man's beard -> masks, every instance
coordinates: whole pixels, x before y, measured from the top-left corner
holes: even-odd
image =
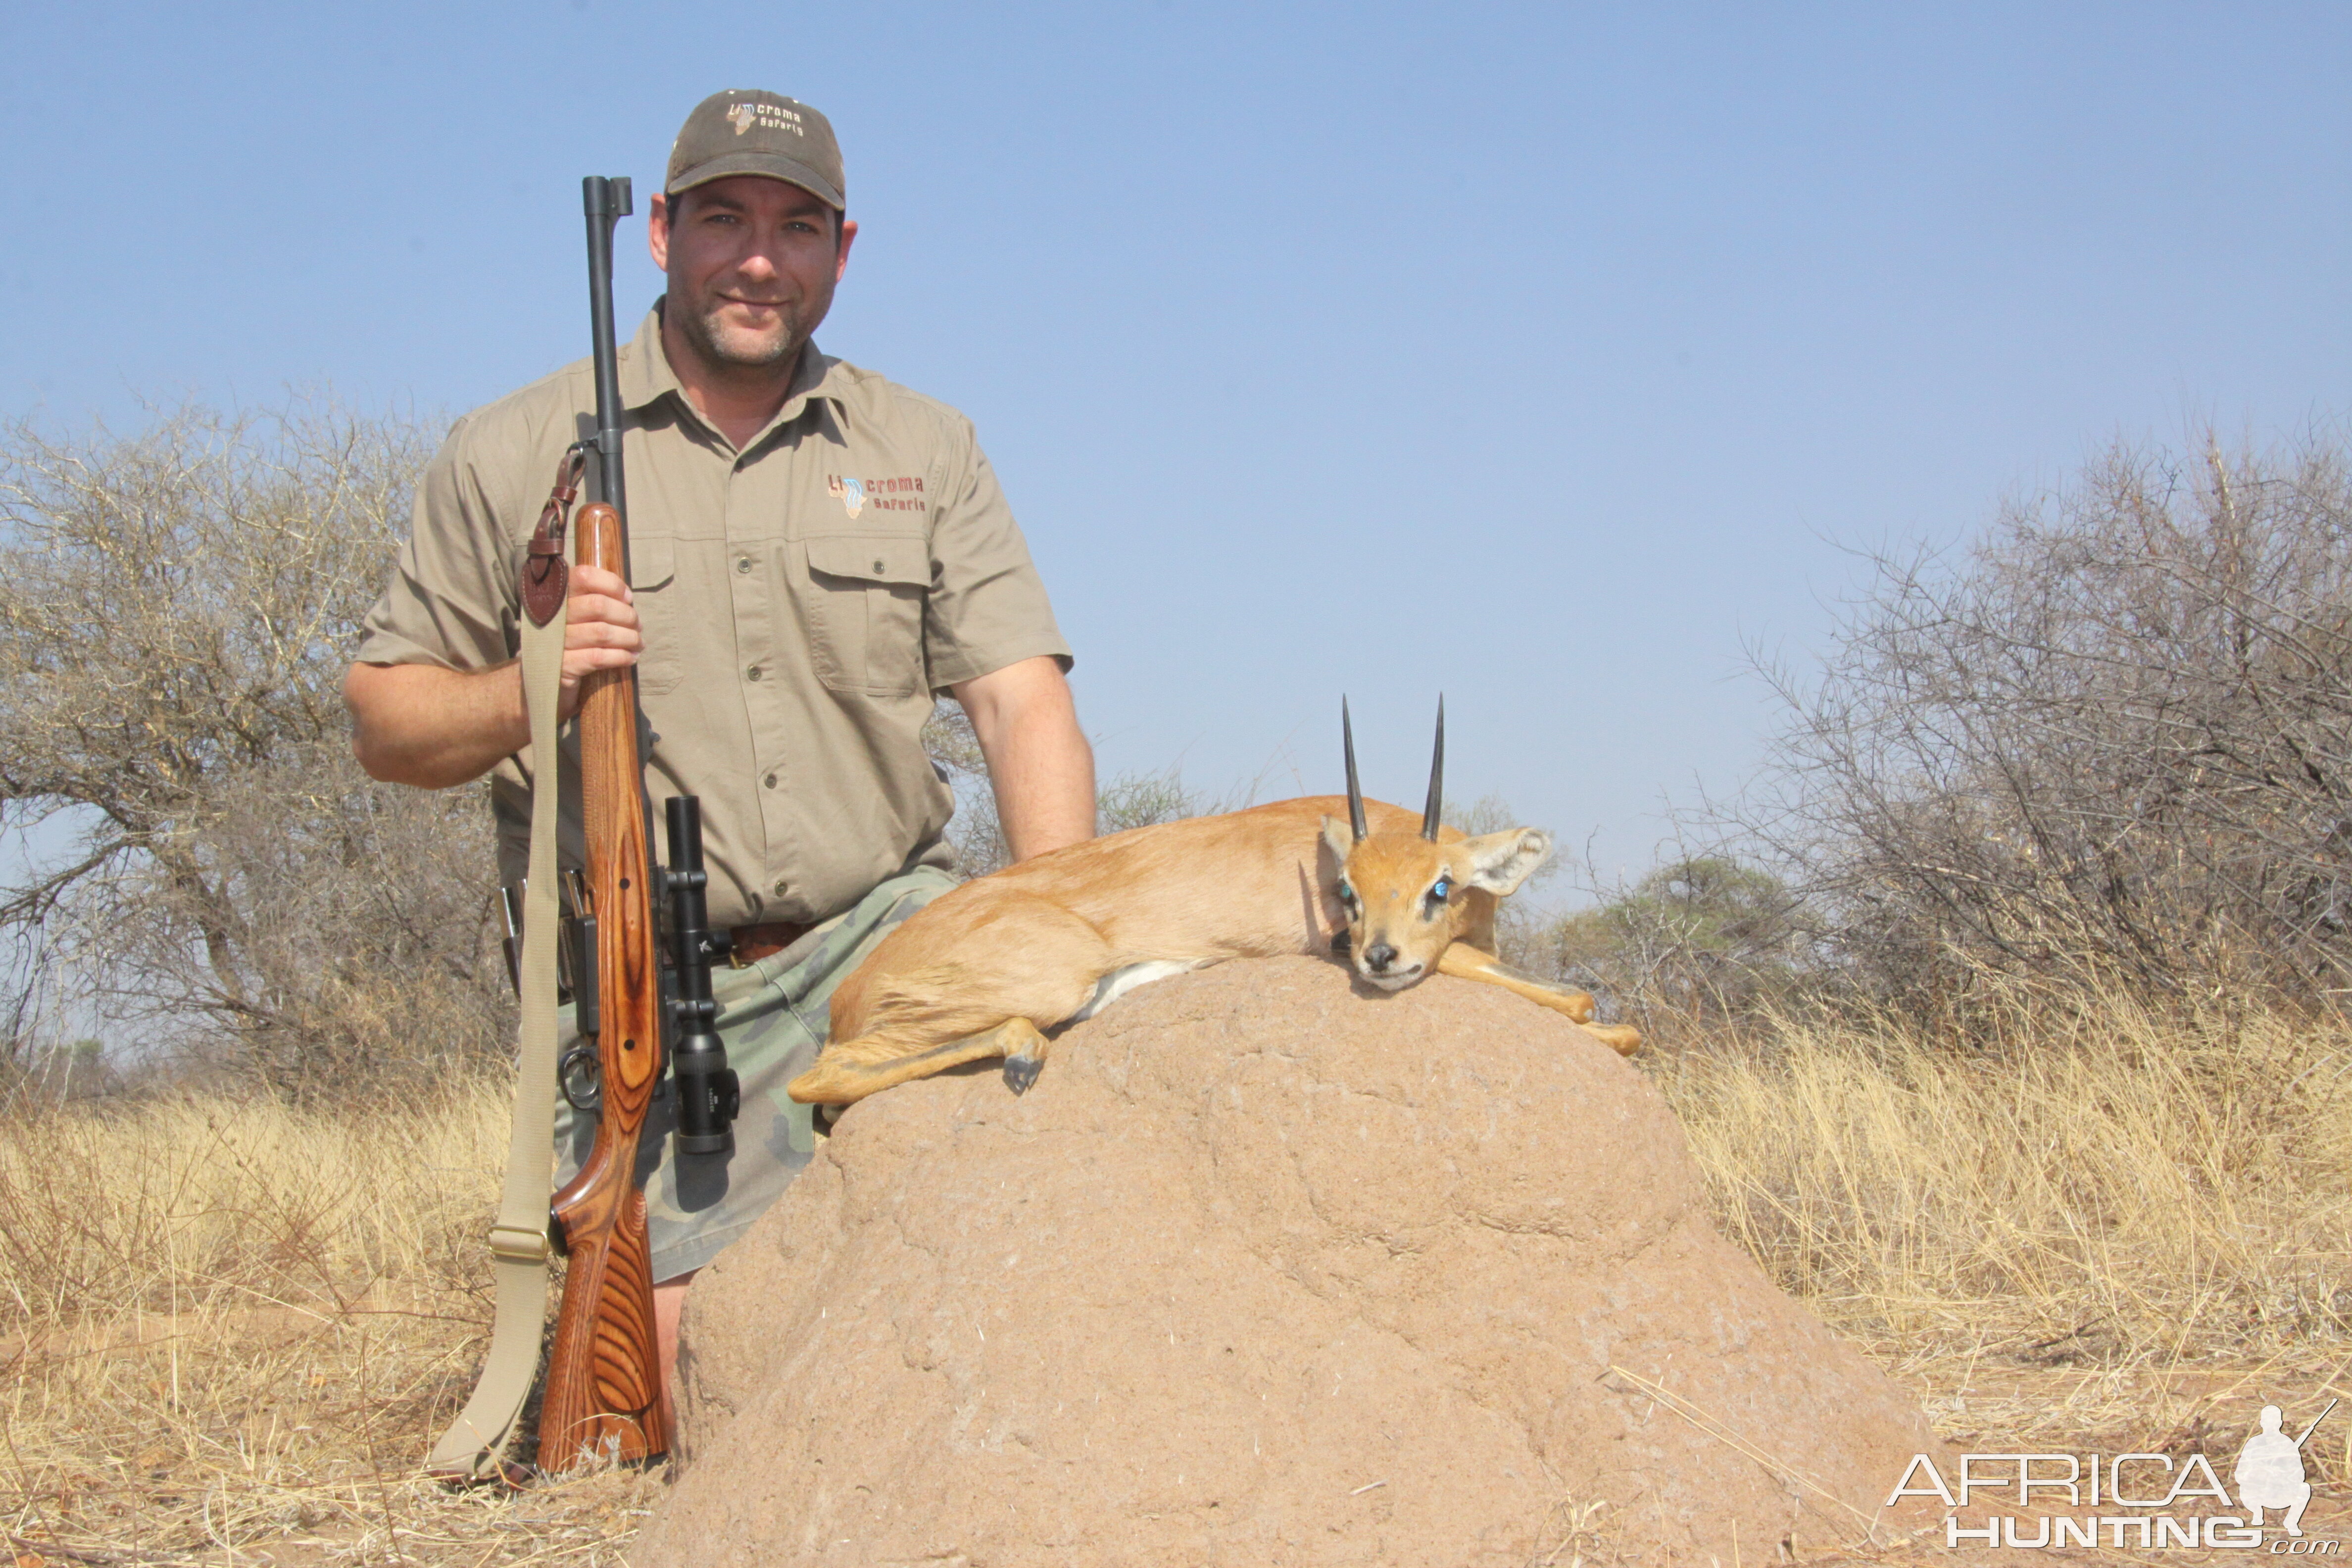
[[[799,314],[787,306],[778,306],[782,329],[772,335],[729,326],[722,318],[723,305],[714,304],[705,312],[681,311],[679,324],[689,345],[710,365],[757,370],[796,359],[810,335]]]

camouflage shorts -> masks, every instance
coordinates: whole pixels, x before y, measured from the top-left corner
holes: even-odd
[[[918,868],[879,884],[852,910],[808,933],[790,948],[741,968],[716,967],[711,979],[719,1034],[741,1085],[741,1111],[733,1126],[734,1148],[728,1154],[686,1155],[682,1170],[673,1149],[676,1099],[665,1090],[653,1102],[640,1150],[639,1173],[646,1190],[654,1279],[667,1280],[705,1266],[772,1205],[814,1152],[812,1108],[790,1101],[784,1086],[812,1065],[827,1035],[829,1001],[835,989],[891,930],[933,898],[957,885],[953,877],[931,868]],[[596,1117],[575,1110],[559,1095],[554,1129],[559,1185],[575,1173],[592,1148]],[[579,1040],[571,1006],[559,1011],[560,1049],[568,1050]]]

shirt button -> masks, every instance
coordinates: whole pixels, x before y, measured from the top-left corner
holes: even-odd
[[[747,679],[752,681],[758,681],[761,679],[763,674],[762,668],[755,665],[747,669]]]
[[[749,574],[752,569],[752,563],[750,557],[739,558],[736,568],[739,574]]]
[[[877,574],[885,572],[885,562],[877,558],[873,563],[873,570]]]
[[[788,884],[785,880],[780,879],[774,885],[773,890],[776,896],[781,898],[786,895]]]
[[[763,782],[765,787],[772,789],[776,787],[778,775],[772,772],[765,775]]]

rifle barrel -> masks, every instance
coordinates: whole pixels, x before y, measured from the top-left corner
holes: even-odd
[[[614,227],[618,219],[632,213],[631,180],[627,177],[586,176],[583,182],[588,247],[596,410],[599,498],[627,518],[622,444],[622,405],[618,389],[612,285]]]

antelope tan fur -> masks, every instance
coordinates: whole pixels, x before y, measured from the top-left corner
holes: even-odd
[[[1357,975],[1381,989],[1400,990],[1435,972],[1499,985],[1566,1016],[1623,1054],[1642,1043],[1632,1027],[1591,1026],[1592,997],[1510,969],[1492,956],[1496,900],[1515,890],[1551,851],[1549,834],[1526,826],[1474,837],[1438,825],[1443,750],[1442,706],[1429,805],[1423,815],[1361,797],[1348,735],[1349,796],[1308,797],[1127,831],[1042,855],[944,893],[894,931],[832,997],[830,1042],[812,1068],[787,1086],[797,1102],[841,1104],[972,1060],[1003,1058],[1004,1080],[1018,1094],[1034,1084],[1049,1047],[1044,1029],[1088,1016],[1136,985],[1234,958],[1333,952],[1342,939]]]

